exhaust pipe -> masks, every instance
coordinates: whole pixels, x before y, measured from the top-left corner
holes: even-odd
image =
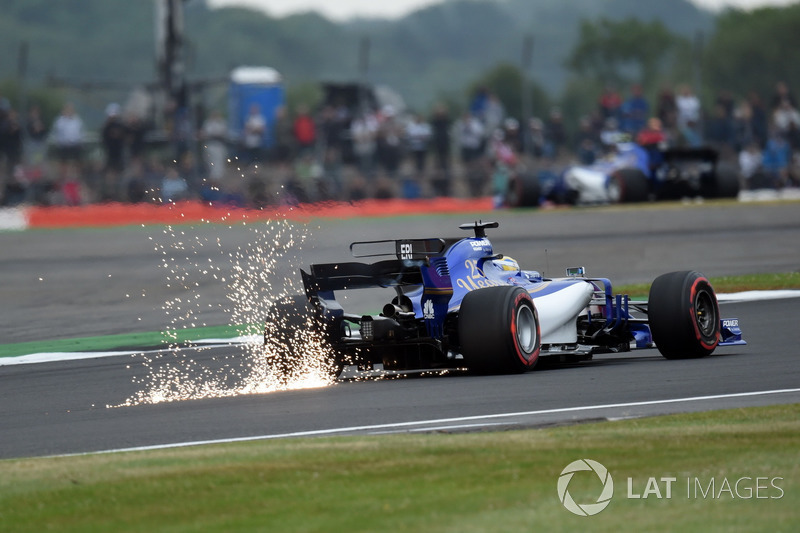
[[[399,319],[413,319],[415,316],[414,312],[405,311],[400,307],[392,303],[389,303],[384,306],[382,311],[382,315],[388,318]]]

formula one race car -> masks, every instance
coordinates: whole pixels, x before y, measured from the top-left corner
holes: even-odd
[[[655,347],[668,359],[696,358],[710,354],[719,346],[744,345],[737,319],[721,319],[717,300],[711,284],[701,273],[690,271],[662,274],[653,282],[648,301],[633,301],[627,295],[613,294],[610,280],[588,277],[583,267],[568,268],[564,278],[547,278],[534,271],[521,270],[515,260],[495,252],[484,231],[500,226],[497,222],[476,222],[459,226],[475,234],[461,240],[434,238],[363,242],[352,243],[350,249],[355,258],[394,256],[371,264],[356,262],[311,265],[310,271],[300,270],[306,295],[278,303],[277,324],[268,324],[264,342],[291,336],[284,329],[306,325],[302,335],[318,338],[329,351],[336,372],[349,363],[367,369],[380,362],[385,370],[464,368],[477,373],[517,373],[532,369],[540,358],[551,357],[559,361],[583,361],[599,353],[613,353]],[[336,298],[336,292],[379,287],[394,291],[379,314],[356,314],[345,311]],[[293,357],[291,343],[279,341],[289,358]]]
[[[570,166],[557,173],[546,171],[538,173],[522,173],[509,180],[506,196],[506,204],[510,207],[537,207],[542,199],[558,204],[612,204],[653,200],[668,200],[686,197],[721,198],[736,198],[740,189],[739,173],[735,167],[720,159],[719,153],[711,148],[698,148],[680,147],[664,149],[655,146],[646,148],[632,142],[617,143],[613,153],[589,165]]]

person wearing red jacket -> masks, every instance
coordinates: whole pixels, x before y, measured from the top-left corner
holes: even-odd
[[[650,147],[659,145],[667,140],[663,130],[661,120],[655,117],[651,117],[648,121],[646,127],[641,130],[636,137],[636,143],[644,147]]]
[[[298,151],[301,155],[308,152],[313,148],[316,141],[316,126],[305,105],[298,108],[298,110],[293,125],[293,129]]]

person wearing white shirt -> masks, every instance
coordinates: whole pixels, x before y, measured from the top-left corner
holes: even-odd
[[[59,167],[58,171],[60,180],[66,180],[68,176],[77,177],[81,176],[81,167],[83,155],[84,131],[83,122],[76,112],[73,103],[66,103],[62,109],[61,113],[54,122],[50,134],[50,140],[54,148],[55,155],[59,162]]]
[[[692,91],[690,85],[683,85],[675,99],[677,111],[677,122],[679,128],[687,127],[690,123],[699,124],[701,116],[701,105],[699,99]]]
[[[265,136],[267,133],[267,123],[259,104],[253,103],[250,107],[248,116],[244,124],[243,139],[243,143],[248,163],[253,163],[258,161],[261,157],[263,149]]]
[[[80,159],[84,137],[83,122],[76,112],[73,103],[67,103],[62,110],[62,112],[56,119],[51,130],[51,138],[61,160],[78,160]]]
[[[424,121],[420,115],[414,115],[413,120],[406,126],[406,137],[409,149],[413,155],[415,163],[415,168],[418,175],[422,175],[424,172],[429,143],[432,133],[431,125]]]

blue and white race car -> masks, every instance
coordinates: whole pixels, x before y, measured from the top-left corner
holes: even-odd
[[[350,262],[311,265],[309,271],[300,270],[306,294],[278,304],[277,324],[267,324],[265,342],[303,324],[329,349],[332,369],[339,373],[346,364],[368,369],[379,363],[387,370],[463,368],[481,374],[519,373],[532,369],[539,359],[550,358],[560,361],[590,359],[594,354],[624,352],[655,347],[668,359],[694,358],[709,355],[719,346],[744,345],[737,318],[722,319],[714,290],[706,277],[695,271],[676,272],[660,275],[652,284],[648,301],[634,301],[626,295],[614,294],[609,279],[588,277],[583,267],[569,268],[564,278],[546,278],[536,271],[522,270],[515,261],[496,252],[486,235],[487,228],[498,228],[498,222],[476,222],[459,226],[474,235],[459,240],[438,238],[359,242],[351,244],[351,252],[357,259],[390,254],[391,258],[372,263]],[[380,287],[394,292],[379,314],[358,314],[346,311],[337,298],[338,292]],[[287,358],[292,358],[291,346],[281,342]]]
[[[739,171],[727,161],[721,161],[718,151],[707,147],[692,148],[688,147],[661,148],[655,146],[646,148],[632,142],[617,143],[613,152],[590,165],[571,165],[555,173],[551,170],[523,173],[514,176],[509,180],[504,203],[510,207],[536,207],[544,200],[558,204],[613,204],[654,200],[672,200],[687,197],[720,198],[737,198],[740,188]]]

